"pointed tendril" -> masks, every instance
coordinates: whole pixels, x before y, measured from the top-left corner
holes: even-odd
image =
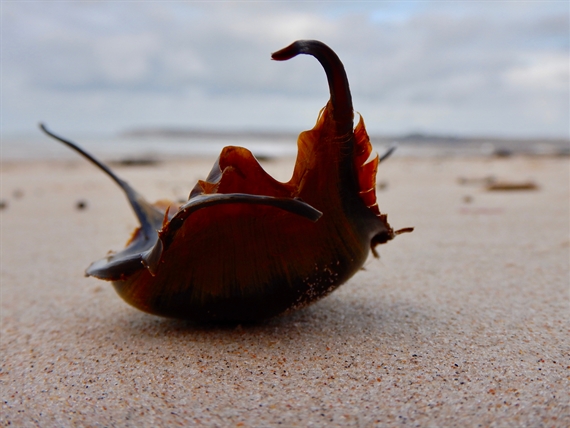
[[[47,128],[43,123],[39,124],[41,130],[51,137],[61,142],[77,152],[97,166],[102,170],[119,185],[122,189],[126,191],[125,187],[126,183],[121,179],[117,176],[108,167],[76,144],[66,139],[55,134],[49,130]]]
[[[40,123],[40,128],[49,136],[61,142],[77,152],[94,164],[107,174],[113,181],[115,181],[124,192],[136,216],[140,223],[143,234],[149,239],[153,234],[155,230],[154,223],[154,217],[162,218],[162,213],[148,203],[126,182],[120,178],[106,165],[81,148],[76,144],[49,131],[43,123]]]
[[[379,158],[379,162],[382,162],[391,156],[398,146],[396,143],[393,143]]]

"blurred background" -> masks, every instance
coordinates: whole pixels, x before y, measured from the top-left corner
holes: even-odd
[[[329,98],[325,75],[317,61],[305,55],[286,62],[270,61],[270,54],[298,39],[319,39],[334,49],[344,63],[352,88],[355,109],[363,115],[369,132],[382,145],[394,140],[424,146],[435,143],[461,150],[493,151],[503,143],[502,150],[568,151],[570,106],[569,3],[541,1],[515,2],[204,2],[2,2],[1,115],[2,159],[67,156],[67,150],[46,140],[37,129],[38,121],[46,122],[53,131],[78,141],[98,154],[117,155],[138,150],[175,155],[214,154],[227,142],[252,147],[262,155],[295,154],[295,134],[313,127],[319,111]]]

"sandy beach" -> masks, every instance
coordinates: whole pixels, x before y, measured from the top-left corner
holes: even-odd
[[[414,226],[416,230],[378,248],[381,259],[369,258],[364,269],[334,293],[307,309],[254,326],[203,326],[147,315],[123,303],[109,283],[82,276],[86,266],[109,251],[121,249],[137,222],[116,185],[85,160],[3,163],[1,171],[1,373],[2,425],[22,427],[281,426],[519,426],[570,427],[570,178],[568,157],[513,157],[507,158],[394,158],[382,164],[378,173],[378,202],[394,228]],[[207,176],[214,159],[168,161],[149,166],[114,166],[115,171],[150,200],[186,198],[197,179]],[[279,180],[288,180],[293,167],[293,159],[266,161],[263,166]],[[486,190],[489,181],[534,184],[527,190]]]

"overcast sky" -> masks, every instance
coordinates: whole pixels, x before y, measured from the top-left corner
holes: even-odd
[[[285,62],[270,61],[270,54],[298,39],[319,39],[333,48],[344,62],[352,88],[355,109],[363,115],[370,133],[379,134],[426,133],[466,136],[568,137],[570,109],[569,30],[570,3],[566,1],[422,2],[119,2],[1,2],[2,37],[2,132],[5,137],[33,132],[40,119],[62,134],[98,133],[109,134],[138,127],[168,126],[225,129],[301,130],[311,128],[329,96],[324,73],[315,59],[304,55]]]

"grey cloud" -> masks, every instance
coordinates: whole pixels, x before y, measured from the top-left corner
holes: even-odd
[[[359,102],[381,112],[393,110],[394,122],[377,125],[390,131],[445,129],[458,133],[481,129],[481,133],[518,133],[521,120],[532,120],[527,132],[565,134],[568,127],[568,45],[569,23],[566,6],[553,3],[402,3],[308,4],[264,3],[50,3],[3,4],[4,99],[18,92],[37,104],[59,93],[67,93],[66,99],[82,104],[110,93],[108,102],[128,104],[129,97],[143,97],[148,103],[163,103],[169,97],[174,100],[190,93],[202,101],[202,108],[218,113],[233,102],[243,105],[249,100],[287,100],[287,106],[323,105],[326,100],[326,83],[318,63],[308,58],[277,64],[269,60],[269,54],[298,38],[319,38],[338,51],[348,71],[357,109]],[[297,126],[305,106],[289,113],[292,128]],[[237,112],[247,126],[255,126],[254,113]],[[142,120],[157,116],[152,108],[137,107]],[[505,116],[504,126],[489,118],[489,109]],[[276,126],[282,122],[278,115],[266,117],[266,126]],[[540,99],[541,113],[532,114],[532,103]],[[7,109],[11,119],[26,110],[20,99],[20,113]]]

